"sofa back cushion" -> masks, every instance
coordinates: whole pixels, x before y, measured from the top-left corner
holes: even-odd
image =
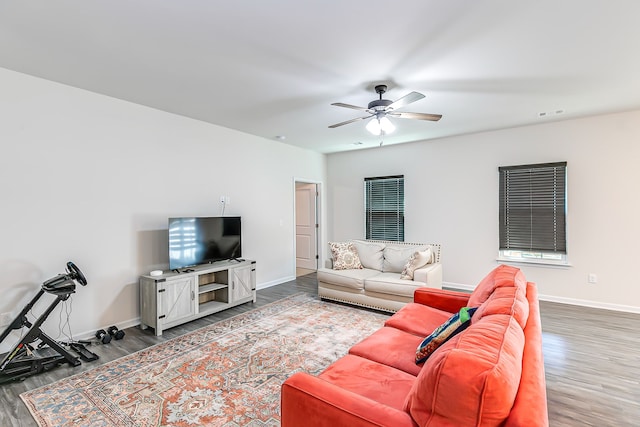
[[[468,426],[500,426],[510,413],[519,386],[522,369],[522,358],[524,346],[524,334],[520,325],[512,316],[504,314],[487,315],[475,322],[465,331],[451,339],[431,355],[418,376],[405,402],[405,408],[419,426],[435,425]]]
[[[490,272],[476,287],[470,296],[467,306],[474,307],[479,306],[486,301],[495,289],[502,287],[519,287],[526,295],[526,280],[524,275],[521,270],[515,267],[504,265],[500,265]]]
[[[352,242],[356,249],[361,263],[363,267],[380,271],[383,269],[383,251],[386,245],[384,243],[376,242],[370,242],[362,240],[353,240]]]
[[[382,271],[385,272],[401,273],[412,255],[417,251],[425,251],[430,247],[427,245],[414,246],[404,245],[398,245],[388,244],[383,251],[383,266]]]
[[[484,316],[496,314],[503,314],[513,316],[520,326],[524,329],[528,319],[529,313],[529,302],[526,297],[526,290],[519,287],[501,287],[495,289],[485,302],[480,305],[474,314],[470,322],[474,323],[480,321]]]

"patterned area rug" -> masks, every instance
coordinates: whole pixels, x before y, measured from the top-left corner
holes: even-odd
[[[285,379],[299,371],[317,374],[348,351],[351,346],[380,327],[388,316],[317,300],[307,295],[299,294],[214,324],[103,365],[97,368],[22,394],[22,399],[39,425],[43,427],[80,426],[173,426],[177,427],[190,426],[280,426],[280,386]]]

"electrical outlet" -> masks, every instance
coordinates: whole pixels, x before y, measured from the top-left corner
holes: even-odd
[[[590,273],[588,276],[588,283],[592,284],[596,284],[597,282],[597,275],[594,273]]]
[[[220,203],[224,203],[223,204],[227,201],[226,200],[225,196],[220,196]]]
[[[225,196],[225,202],[227,205],[231,204],[231,200],[230,196]]]

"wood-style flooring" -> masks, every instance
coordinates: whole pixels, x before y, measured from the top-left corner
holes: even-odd
[[[572,306],[542,301],[541,309],[550,426],[640,426],[640,333],[638,329],[640,315]],[[0,427],[36,427],[37,425],[20,399],[20,393],[93,368],[99,364],[107,362],[226,318],[270,303],[301,291],[317,296],[317,284],[314,273],[283,284],[259,290],[256,304],[249,303],[164,331],[162,337],[156,337],[151,330],[142,331],[137,327],[127,329],[125,338],[107,345],[91,346],[91,350],[99,354],[100,360],[72,368],[64,365],[47,372],[20,382],[0,385]]]

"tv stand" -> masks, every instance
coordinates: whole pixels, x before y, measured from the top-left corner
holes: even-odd
[[[141,329],[153,328],[157,336],[162,335],[163,330],[248,302],[256,302],[256,285],[255,274],[256,262],[249,260],[229,260],[193,267],[186,270],[169,272],[160,276],[143,275],[140,279]]]

